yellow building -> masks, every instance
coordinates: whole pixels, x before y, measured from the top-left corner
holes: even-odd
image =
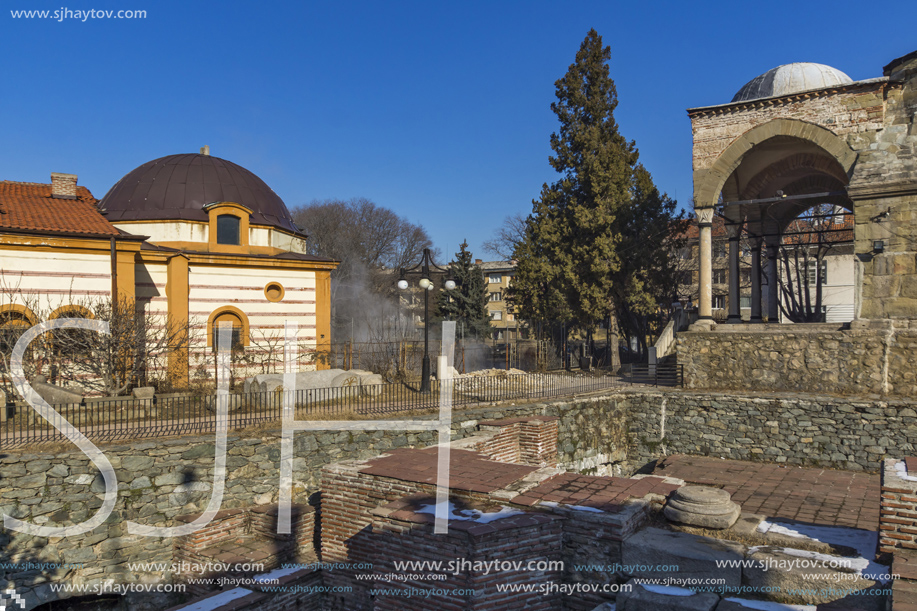
[[[524,331],[524,327],[508,307],[506,300],[506,291],[510,286],[515,273],[516,261],[492,261],[486,262],[478,259],[474,262],[482,270],[488,295],[487,307],[493,332],[492,339],[497,340],[518,339]]]
[[[330,271],[337,265],[335,261],[305,254],[305,235],[294,223],[283,201],[255,174],[229,161],[208,155],[203,153],[174,155],[150,161],[129,172],[98,202],[85,187],[78,187],[76,175],[52,173],[52,184],[0,182],[0,274],[5,291],[0,296],[1,324],[21,326],[39,321],[26,302],[39,303],[43,311],[58,314],[67,311],[70,301],[91,298],[133,299],[153,314],[167,315],[169,320],[192,329],[190,345],[178,346],[169,353],[168,376],[175,387],[187,384],[192,362],[212,353],[214,330],[221,320],[234,324],[234,342],[243,350],[255,350],[258,343],[281,336],[285,319],[298,322],[300,343],[309,353],[330,344]]]

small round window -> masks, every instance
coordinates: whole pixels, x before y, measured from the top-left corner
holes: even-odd
[[[285,291],[282,285],[276,282],[270,282],[265,287],[264,292],[267,299],[272,302],[279,302],[283,299]]]

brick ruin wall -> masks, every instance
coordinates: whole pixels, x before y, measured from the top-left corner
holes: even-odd
[[[88,533],[53,540],[0,528],[0,562],[33,563],[86,563],[85,568],[52,574],[51,580],[65,576],[75,584],[94,584],[110,579],[125,583],[167,578],[161,571],[140,575],[128,568],[128,562],[169,562],[172,557],[172,541],[127,534],[126,521],[165,527],[177,525],[176,517],[203,511],[210,498],[215,447],[212,436],[187,436],[178,438],[100,445],[115,469],[118,482],[118,506],[106,522]],[[0,453],[0,513],[45,526],[69,526],[86,520],[99,509],[104,488],[102,477],[83,453],[69,449],[3,449]],[[614,463],[625,459],[625,417],[615,398],[593,397],[580,399],[456,411],[452,439],[462,439],[477,433],[480,421],[535,415],[555,415],[558,420],[545,426],[555,428],[563,442],[553,459],[568,469],[612,472]],[[294,440],[294,502],[307,503],[318,490],[321,466],[345,459],[365,459],[398,447],[424,447],[437,441],[433,432],[389,431],[296,433]],[[227,478],[221,509],[228,509],[267,504],[278,501],[280,430],[272,430],[250,436],[230,435],[227,446]],[[56,598],[44,574],[38,570],[0,569],[0,580],[14,580],[29,602]],[[525,451],[535,461],[548,460],[538,448],[538,425],[534,425],[535,437]],[[138,600],[134,611],[159,611],[168,605],[150,597],[150,602]]]
[[[464,439],[477,432],[481,421],[532,415],[557,415],[558,465],[572,471],[602,474],[630,473],[647,462],[669,454],[680,453],[874,471],[885,454],[903,456],[917,453],[917,416],[912,399],[857,399],[823,396],[784,396],[684,391],[620,391],[599,397],[454,412],[453,439]],[[164,579],[160,574],[139,575],[128,570],[127,562],[169,562],[172,557],[171,541],[127,534],[125,521],[173,527],[178,516],[202,511],[209,501],[214,449],[212,437],[188,437],[102,447],[115,468],[119,483],[118,504],[109,520],[89,533],[54,540],[0,529],[0,562],[86,562],[85,568],[48,576],[37,570],[0,570],[0,578],[15,582],[34,600],[53,597],[46,579],[66,578],[75,583],[92,584],[108,579],[126,582]],[[36,453],[4,449],[0,457],[0,511],[26,521],[51,527],[79,523],[92,515],[101,504],[102,480],[84,454],[70,451]],[[429,432],[378,431],[363,433],[297,433],[294,442],[294,501],[306,503],[318,490],[321,466],[348,458],[366,459],[396,447],[425,447],[436,440]],[[222,508],[228,509],[276,502],[279,477],[279,431],[271,431],[252,437],[229,436],[228,473]],[[137,611],[158,611],[168,604],[138,604]]]
[[[902,550],[917,550],[917,479],[907,479],[896,469],[897,465],[905,462],[895,458],[885,459],[881,473],[880,532],[879,551],[890,553]],[[907,459],[912,463],[906,472],[913,476],[917,475],[917,460]]]
[[[308,505],[296,504],[291,507],[291,534],[278,534],[278,505],[253,506],[219,511],[205,527],[193,533],[173,539],[172,561],[179,569],[172,574],[173,581],[187,584],[187,591],[195,595],[201,595],[216,588],[207,584],[193,583],[199,578],[211,576],[209,572],[191,569],[195,566],[212,566],[215,561],[214,548],[245,536],[267,542],[266,547],[273,555],[268,557],[230,559],[224,558],[219,560],[221,564],[256,563],[260,566],[247,571],[234,570],[232,574],[245,574],[249,576],[275,569],[285,562],[308,563],[318,560],[313,543],[315,528],[315,509]],[[176,523],[187,524],[200,517],[200,513],[176,518]],[[225,571],[216,571],[212,574],[218,574]]]
[[[322,513],[321,537],[322,562],[346,565],[324,574],[324,585],[348,590],[326,596],[327,610],[398,609],[406,598],[393,594],[371,599],[370,589],[416,589],[419,597],[434,584],[437,589],[476,589],[474,598],[460,595],[436,596],[437,608],[461,610],[492,610],[512,608],[511,594],[498,591],[494,583],[606,582],[609,574],[602,572],[575,571],[575,566],[596,566],[622,562],[622,542],[645,521],[648,505],[641,502],[615,512],[584,511],[563,506],[533,508],[513,502],[513,493],[503,490],[488,492],[451,489],[452,501],[479,507],[502,506],[532,512],[483,524],[451,520],[448,535],[433,535],[432,515],[415,513],[417,505],[434,503],[435,485],[364,473],[365,462],[349,461],[327,466],[323,472],[321,501]],[[460,559],[473,563],[479,561],[563,561],[563,572],[546,568],[536,571],[514,570],[485,574],[472,570],[444,571],[445,580],[399,581],[386,576],[396,573],[395,561],[440,561],[444,563]],[[534,597],[533,609],[570,609],[576,611],[590,611],[610,597],[600,592],[580,592],[560,600],[552,595]],[[551,468],[532,473],[533,480],[550,478],[557,472]],[[358,573],[378,575],[374,581],[357,578]]]
[[[375,512],[372,527],[375,563],[374,570],[384,577],[375,581],[375,587],[394,591],[375,598],[372,607],[375,611],[399,611],[404,608],[406,597],[402,594],[414,587],[413,583],[387,579],[383,576],[396,573],[395,561],[409,560],[437,562],[446,559],[461,559],[469,563],[490,562],[494,559],[523,566],[532,561],[557,561],[561,558],[564,537],[562,519],[548,514],[529,514],[498,520],[488,524],[452,521],[447,534],[433,534],[429,521],[417,521],[417,515],[410,512],[393,510],[390,506],[403,504],[403,500]],[[514,569],[506,571],[479,571],[457,570],[439,572],[446,578],[435,582],[438,592],[424,599],[424,608],[436,608],[445,611],[495,611],[520,607],[518,593],[497,591],[496,584],[516,584],[531,583],[533,576],[539,581],[560,581],[561,574],[559,570],[535,572]],[[564,608],[556,594],[530,597],[524,608],[533,611],[548,611]]]

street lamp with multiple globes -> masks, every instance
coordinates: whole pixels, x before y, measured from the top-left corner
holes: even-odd
[[[451,270],[437,266],[432,259],[429,248],[424,248],[422,262],[408,269],[400,268],[400,279],[397,284],[398,288],[405,291],[410,287],[405,275],[420,273],[421,277],[418,284],[424,291],[424,354],[422,362],[422,367],[420,393],[429,393],[431,389],[430,380],[429,336],[429,293],[434,289],[434,284],[430,277],[431,269],[448,274],[443,286],[447,290],[452,290],[456,287]]]

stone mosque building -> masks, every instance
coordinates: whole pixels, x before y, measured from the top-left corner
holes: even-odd
[[[904,395],[917,389],[917,248],[917,51],[889,62],[879,77],[855,81],[839,70],[819,64],[801,63],[777,67],[747,82],[727,104],[688,109],[693,131],[694,204],[699,227],[699,321],[680,340],[678,359],[685,367],[689,386],[728,388],[730,377],[758,390],[816,390]],[[778,290],[767,290],[778,276],[778,251],[795,220],[818,203],[852,212],[854,268],[853,321],[848,324],[750,324],[779,320]],[[712,322],[712,228],[715,215],[723,219],[728,236],[728,263],[729,325]],[[751,247],[751,313],[743,322],[739,308],[739,238],[744,233]]]
[[[233,323],[235,344],[244,350],[262,338],[281,336],[285,319],[298,322],[300,343],[308,354],[330,343],[330,273],[336,262],[304,253],[306,236],[294,223],[285,203],[256,175],[233,162],[209,155],[208,146],[198,154],[180,154],[149,161],[128,173],[98,202],[85,187],[78,187],[76,175],[53,173],[51,184],[0,181],[0,328],[29,327],[45,318],[90,315],[80,303],[101,299],[134,300],[161,319],[192,327],[191,345],[174,346],[168,355],[167,374],[175,388],[186,385],[196,356],[212,364],[214,330],[222,320]]]

